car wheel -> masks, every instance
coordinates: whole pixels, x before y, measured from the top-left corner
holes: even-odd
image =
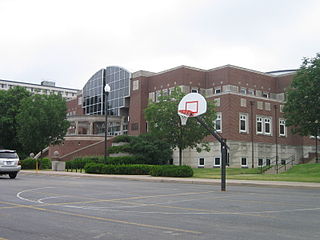
[[[12,179],[16,178],[17,174],[17,172],[11,172],[13,173],[9,173],[9,177]]]

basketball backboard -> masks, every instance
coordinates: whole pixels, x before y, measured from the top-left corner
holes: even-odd
[[[201,115],[205,113],[207,109],[207,103],[204,97],[201,95],[197,93],[189,93],[183,97],[178,106],[178,113],[181,119],[181,120],[182,125],[185,125],[188,117],[195,117]]]

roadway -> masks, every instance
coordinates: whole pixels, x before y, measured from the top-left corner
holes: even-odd
[[[49,175],[23,172],[16,179],[12,180],[5,176],[0,176],[0,240],[69,239],[147,240],[152,239],[179,239],[188,240],[197,239],[201,240],[214,239],[243,240],[298,239],[320,239],[320,188],[304,188],[256,186],[228,186],[227,192],[221,192],[219,185],[140,181],[94,177],[81,177],[81,175]]]

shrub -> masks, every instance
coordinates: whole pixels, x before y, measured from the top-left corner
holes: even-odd
[[[107,160],[106,164],[116,165],[123,164],[144,164],[145,162],[145,160],[139,156],[123,156],[119,157],[108,157]]]
[[[104,156],[89,156],[85,157],[78,157],[72,160],[66,162],[66,168],[69,169],[84,169],[84,166],[88,163],[105,163],[104,158]]]
[[[131,142],[132,138],[133,138],[132,136],[124,135],[120,135],[116,137],[113,139],[114,144],[115,143],[124,142],[129,142],[127,143]]]
[[[118,174],[139,175],[148,175],[153,167],[154,166],[148,165],[137,164],[131,165],[110,165],[98,163],[87,163],[85,167],[85,172],[87,173],[108,174]]]
[[[180,166],[168,165],[164,165],[162,166],[154,166],[154,168],[150,170],[150,175],[155,176],[176,177],[192,177],[193,175],[193,171],[191,167],[187,166]]]
[[[21,165],[22,169],[36,169],[36,159],[30,158],[28,158],[21,161]],[[38,165],[39,169],[50,169],[51,167],[51,160],[47,158],[42,158],[44,159],[38,159]]]
[[[41,158],[43,159],[39,159],[39,168],[42,169],[51,169],[52,167],[51,160],[47,158]]]
[[[115,153],[122,153],[120,152],[131,153],[132,151],[132,147],[128,144],[124,144],[126,145],[117,146],[113,146],[108,149],[108,151],[110,154]]]
[[[32,158],[27,158],[21,161],[21,168],[24,169],[35,169],[35,166],[36,160]]]

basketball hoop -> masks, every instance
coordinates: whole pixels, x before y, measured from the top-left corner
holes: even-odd
[[[178,114],[180,117],[181,121],[181,125],[186,125],[186,123],[189,117],[196,117],[200,115],[205,113],[207,109],[207,103],[204,97],[201,95],[197,93],[189,93],[183,97],[179,103],[178,108]]]
[[[188,118],[193,116],[193,112],[190,110],[179,110],[178,113],[180,117],[181,121],[181,125],[185,126],[188,119]]]

